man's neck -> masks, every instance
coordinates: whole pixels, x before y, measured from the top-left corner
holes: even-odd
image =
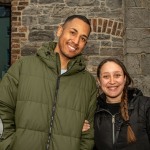
[[[71,59],[66,58],[60,51],[58,47],[58,45],[56,45],[56,47],[54,51],[55,52],[59,53],[61,66],[61,69],[65,69],[66,70],[67,69],[67,65],[70,60]]]
[[[69,61],[68,59],[67,61],[62,58],[61,57],[60,55],[61,68],[62,69],[67,69],[67,65]]]

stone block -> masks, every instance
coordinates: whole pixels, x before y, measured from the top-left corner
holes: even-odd
[[[134,83],[134,87],[135,87],[141,90],[142,92],[145,96],[149,96],[150,98],[150,76],[145,76],[141,75],[137,76],[139,75],[136,76],[134,75],[130,76],[132,77]]]
[[[128,47],[124,49],[125,54],[128,53],[135,53],[133,54],[142,53],[150,53],[150,47],[134,47],[136,48],[132,47]]]
[[[98,39],[101,40],[110,40],[110,35],[104,34],[98,34]]]
[[[126,6],[129,7],[145,7],[150,8],[150,4],[149,0],[126,0]]]
[[[43,30],[45,31],[31,31],[29,34],[29,41],[31,42],[36,41],[40,41],[38,42],[43,41],[50,41],[54,40],[54,32],[52,31],[47,31]]]
[[[73,7],[74,8],[70,7],[67,7],[63,5],[58,5],[60,4],[56,5],[53,9],[53,11],[51,15],[53,17],[59,17],[64,18],[64,20],[69,16],[75,14],[76,14],[75,8]]]
[[[100,42],[98,41],[88,41],[88,42],[83,52],[84,54],[89,55],[94,55],[99,54],[99,52]]]
[[[41,4],[45,4],[56,3],[63,3],[65,1],[61,0],[39,0],[37,1]]]
[[[31,5],[33,2],[34,4],[38,2],[38,0],[30,0]]]
[[[122,0],[106,0],[106,6],[110,8],[112,10],[113,10],[117,9],[122,8]]]
[[[37,24],[38,21],[37,18],[38,20],[37,16],[23,16],[22,19],[22,24],[25,26],[33,26],[31,25]]]
[[[90,72],[95,76],[96,76],[97,68],[99,64],[103,59],[107,58],[108,57],[94,56],[88,56],[88,60],[86,64],[87,64],[87,70]]]
[[[112,47],[121,47],[122,49],[123,45],[123,39],[121,38],[112,37]]]
[[[102,48],[107,47],[109,47],[110,49],[111,45],[111,41],[106,41],[108,40],[104,41],[101,41],[101,46]]]
[[[98,0],[85,0],[87,1],[83,0],[66,0],[66,4],[69,6],[96,6],[100,4]]]
[[[149,54],[143,53],[141,55],[141,67],[142,75],[150,75],[150,52]]]
[[[26,7],[25,8],[22,12],[23,16],[27,16],[36,15],[36,16],[42,14],[42,13],[44,9],[44,7],[40,6],[37,7],[37,5],[30,5]]]
[[[129,52],[128,48],[141,49],[141,51],[144,51],[145,49],[149,49],[150,45],[150,29],[127,29],[126,32],[126,43],[127,51]],[[137,53],[137,51],[134,52]]]
[[[141,60],[140,56],[139,56],[135,54],[130,54],[126,55],[126,56],[124,60],[126,61],[124,61],[125,65],[126,66],[129,73],[129,74],[134,75],[141,75]]]
[[[30,44],[28,45],[24,45],[21,50],[21,56],[23,56],[34,55],[37,51],[37,47],[34,46],[36,45],[32,45]]]
[[[135,8],[137,9],[133,8],[127,8],[125,16],[125,21],[128,28],[149,28],[150,26],[150,10],[143,8]]]
[[[62,23],[61,22],[61,18],[57,17],[59,18],[55,18],[48,16],[50,15],[43,15],[38,17],[38,23],[41,25],[45,25],[43,26],[50,25],[54,25]]]
[[[92,31],[88,39],[89,40],[97,40],[98,38],[98,34],[93,32]]]
[[[100,48],[100,55],[103,56],[116,56],[121,57],[123,54],[123,48],[113,48],[109,47],[111,48]]]

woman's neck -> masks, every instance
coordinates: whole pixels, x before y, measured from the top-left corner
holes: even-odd
[[[113,103],[111,104],[116,103],[120,103],[121,101],[121,97],[114,98],[108,97],[106,95],[106,102],[109,103]]]

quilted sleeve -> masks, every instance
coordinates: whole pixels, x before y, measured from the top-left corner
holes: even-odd
[[[0,83],[0,112],[1,126],[3,126],[3,130],[0,139],[0,150],[4,150],[8,148],[11,142],[13,135],[15,131],[15,119],[14,113],[15,115],[15,110],[17,95],[17,91],[19,75],[20,61],[17,62],[11,66],[7,73],[4,76],[1,82]]]
[[[87,117],[86,121],[87,120],[88,120],[90,124],[90,129],[88,131],[82,132],[81,143],[80,150],[92,150],[94,145],[94,130],[93,125],[94,119],[94,115],[96,107],[96,101],[97,93],[97,89],[95,85],[93,92],[91,94],[91,100],[89,106]]]

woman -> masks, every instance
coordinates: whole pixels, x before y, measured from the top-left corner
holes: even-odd
[[[144,96],[140,90],[133,88],[129,88],[132,82],[132,80],[130,76],[122,62],[117,59],[113,58],[108,58],[101,62],[97,70],[97,79],[100,87],[103,93],[99,95],[98,99],[97,108],[95,115],[95,146],[94,150],[150,150],[150,98]],[[86,123],[87,127],[87,121]]]

